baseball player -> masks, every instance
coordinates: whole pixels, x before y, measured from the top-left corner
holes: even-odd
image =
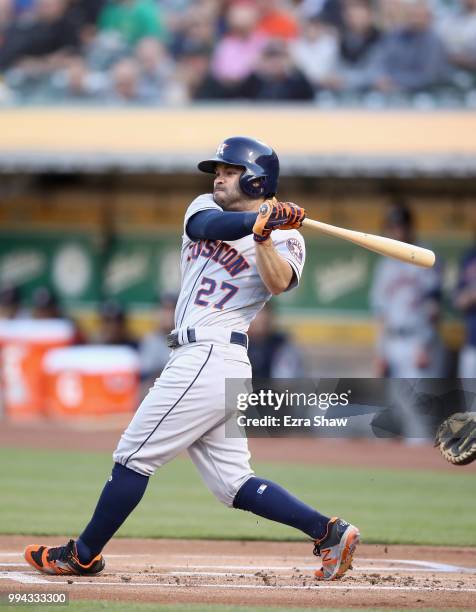
[[[214,175],[213,193],[201,195],[192,202],[185,213],[181,257],[182,285],[175,313],[175,328],[169,337],[171,356],[161,375],[139,407],[113,454],[114,466],[89,523],[79,537],[60,547],[32,545],[25,549],[25,559],[38,570],[52,574],[97,575],[106,566],[101,551],[141,500],[150,478],[156,470],[186,449],[209,489],[228,507],[247,511],[301,530],[314,541],[314,554],[322,556],[322,567],[315,572],[318,579],[330,580],[341,577],[350,566],[359,537],[357,528],[337,517],[329,518],[303,503],[277,484],[255,475],[249,464],[250,455],[245,437],[226,437],[225,432],[225,412],[225,379],[230,378],[251,379],[251,369],[247,354],[247,329],[256,314],[271,297],[293,288],[299,283],[305,259],[305,243],[298,230],[306,212],[294,204],[278,202],[275,197],[278,185],[279,163],[276,153],[264,143],[245,137],[230,137],[220,144],[214,157],[198,163],[199,170]]]
[[[376,376],[404,379],[437,378],[444,376],[445,352],[438,331],[441,294],[441,275],[438,266],[429,270],[389,258],[381,258],[376,267],[370,297],[371,304],[379,322],[376,368]],[[402,436],[410,443],[417,443],[430,438],[432,429],[428,415],[421,414],[418,406],[414,404],[414,394],[409,386],[399,385],[395,398],[395,404],[398,408],[396,415],[400,423]],[[409,243],[414,243],[414,224],[410,210],[403,205],[399,204],[390,207],[385,220],[386,233],[392,238]]]

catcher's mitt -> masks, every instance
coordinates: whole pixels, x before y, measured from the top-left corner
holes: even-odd
[[[441,453],[446,460],[455,465],[465,465],[470,463],[476,459],[476,413],[455,413],[442,422],[437,431],[434,445],[439,447]]]

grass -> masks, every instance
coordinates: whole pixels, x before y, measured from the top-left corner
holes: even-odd
[[[262,476],[277,481],[308,503],[328,515],[338,514],[360,526],[365,543],[395,543],[476,546],[474,511],[476,504],[476,491],[473,474],[386,470],[382,469],[326,468],[319,467],[319,457],[316,451],[316,465],[255,463],[254,469]],[[77,535],[89,519],[103,485],[111,471],[112,459],[108,453],[96,453],[0,449],[0,534],[54,535]],[[119,532],[119,536],[136,537],[302,540],[303,536],[293,529],[261,519],[251,514],[226,508],[216,501],[203,484],[193,465],[187,459],[178,459],[163,468],[152,478],[144,499]]]

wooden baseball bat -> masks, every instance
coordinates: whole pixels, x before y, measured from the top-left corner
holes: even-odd
[[[347,229],[306,218],[303,222],[303,226],[316,230],[324,234],[341,238],[384,256],[392,257],[411,264],[429,268],[433,266],[435,262],[435,255],[433,251],[411,244],[406,243],[385,237]]]

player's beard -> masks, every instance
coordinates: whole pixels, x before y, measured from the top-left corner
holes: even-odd
[[[238,210],[242,210],[243,205],[244,195],[238,187],[236,187],[231,190],[224,188],[219,188],[214,190],[213,195],[214,201],[219,205],[225,210],[229,211]]]

